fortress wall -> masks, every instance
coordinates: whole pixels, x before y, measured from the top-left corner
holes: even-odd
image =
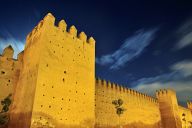
[[[156,128],[160,127],[160,118],[159,105],[156,99],[146,95],[124,87],[113,83],[108,82],[98,79],[96,79],[96,114],[96,127],[113,127],[118,126],[119,123],[125,127],[141,127]],[[124,101],[123,108],[127,109],[126,110],[120,117],[120,118],[117,116],[115,107],[112,103],[113,100],[116,100],[120,98]]]
[[[162,126],[165,128],[171,128],[169,127],[176,128],[181,128],[181,120],[179,115],[179,111],[177,99],[175,91],[171,89],[162,89],[164,90],[160,90],[156,92],[156,96],[158,99],[160,112],[161,114]]]
[[[182,124],[182,128],[187,128],[192,126],[192,111],[191,110],[181,106],[179,106],[179,114]]]
[[[41,53],[41,49],[43,49],[43,46],[41,42],[42,38],[41,39],[42,29],[41,27],[35,27],[31,34],[28,35],[26,41],[23,58],[23,63],[21,71],[17,85],[11,110],[11,115],[9,124],[9,128],[30,128],[32,110],[33,106],[34,97],[36,86],[38,75],[38,70],[40,59]]]
[[[60,21],[58,26],[55,26],[54,23],[55,18],[49,13],[44,19],[43,23],[46,27],[42,31],[41,35],[43,39],[37,43],[41,44],[40,43],[44,46],[41,50],[40,60],[38,68],[38,76],[36,84],[36,88],[34,102],[32,112],[32,119],[31,126],[32,128],[39,127],[43,125],[47,126],[60,128],[61,127],[93,127],[95,119],[95,114],[94,110],[95,104],[94,100],[95,88],[95,42],[93,38],[88,39],[84,32],[81,32],[77,37],[77,31],[75,27],[71,26],[68,31],[66,29],[67,25],[64,20]]]
[[[1,56],[0,54],[0,101],[1,101],[10,94],[12,94],[12,98],[14,94],[13,94],[16,87],[16,83],[17,83],[20,72],[22,60],[22,52],[18,55],[18,59],[13,59],[13,55],[14,51],[11,46],[9,46],[5,48],[2,54]],[[1,103],[0,106],[0,112],[2,108],[2,107]]]

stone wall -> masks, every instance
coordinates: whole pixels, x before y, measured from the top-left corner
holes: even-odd
[[[192,111],[191,110],[186,108],[182,106],[179,106],[179,114],[182,124],[182,128],[188,128],[192,127]]]
[[[29,127],[33,128],[45,126],[50,127],[93,127],[95,122],[94,102],[95,92],[95,41],[92,37],[88,39],[84,32],[81,32],[77,37],[77,31],[75,26],[71,26],[67,32],[66,28],[67,26],[63,19],[60,21],[58,26],[54,26],[55,18],[49,13],[35,28],[28,36],[26,42],[26,46],[24,52],[24,64],[22,72],[19,78],[18,86],[14,100],[10,124],[10,128],[24,128]],[[24,119],[20,123],[19,118]]]
[[[140,93],[134,90],[126,88],[122,86],[113,83],[107,82],[104,80],[96,79],[96,110],[95,108],[96,114],[96,127],[102,127],[100,128],[109,127],[117,127],[118,125],[131,128],[133,127],[144,128],[159,128],[161,124],[159,105],[156,99],[145,94]],[[119,117],[116,113],[116,111],[115,107],[112,103],[113,100],[117,100],[118,99],[122,99],[124,103],[123,104],[123,108],[125,108],[126,109],[124,113]]]
[[[185,108],[178,105],[175,91],[170,89],[160,90],[156,92],[156,98],[147,95],[125,87],[99,79],[95,79],[95,41],[92,37],[88,39],[84,32],[77,33],[75,26],[72,26],[67,29],[67,25],[64,20],[61,20],[58,25],[55,25],[55,18],[49,13],[32,31],[27,37],[26,42],[25,50],[18,55],[18,59],[12,59],[14,51],[11,46],[5,48],[0,58],[0,101],[6,97],[12,92],[13,102],[11,106],[9,128],[36,128],[40,127],[49,128],[94,128],[115,128],[121,126],[125,128],[180,128],[191,127],[192,123],[192,103],[188,101],[188,108]],[[124,102],[122,106],[125,110],[121,116],[117,115],[115,107],[112,103],[113,101],[121,98]]]
[[[10,46],[9,46],[5,48],[2,54],[1,56],[0,54],[0,101],[1,101],[10,94],[12,94],[12,98],[13,96],[15,91],[14,91],[16,87],[16,83],[17,83],[19,77],[20,71],[22,64],[22,60],[23,52],[22,52],[19,54],[17,59],[13,59],[13,55],[14,51],[12,47]],[[0,111],[2,108],[1,103],[0,105]]]

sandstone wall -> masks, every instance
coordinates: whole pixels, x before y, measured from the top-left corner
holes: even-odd
[[[161,115],[162,124],[163,128],[180,128],[182,127],[181,120],[179,114],[179,109],[176,95],[175,91],[174,91],[171,89],[163,89],[165,90],[160,90],[156,92],[156,97],[158,98],[159,106],[160,111]]]
[[[115,128],[121,126],[125,128],[183,128],[191,126],[192,115],[191,117],[192,103],[188,102],[188,109],[178,105],[175,92],[169,89],[157,91],[156,95],[157,99],[149,96],[113,83],[98,79],[95,80],[95,41],[92,37],[88,39],[84,32],[77,34],[77,29],[72,25],[67,31],[67,24],[62,19],[56,27],[55,22],[55,18],[49,13],[33,30],[27,37],[24,53],[20,53],[17,60],[13,59],[13,49],[8,46],[0,57],[0,100],[1,100],[11,93],[13,93],[13,103],[11,107],[11,115],[9,124],[9,128],[37,128],[41,127],[52,128],[93,128],[94,126],[97,128]],[[117,100],[122,98],[123,102],[123,107],[127,110],[119,117],[116,113],[115,107],[112,103],[113,100]]]
[[[179,106],[179,114],[182,124],[182,128],[188,128],[192,127],[192,111],[191,110],[181,106]]]
[[[137,128],[135,127],[142,128],[159,128],[161,124],[160,123],[161,120],[160,117],[159,105],[156,99],[146,95],[124,87],[108,82],[98,79],[96,81],[96,110],[95,108],[96,114],[96,127],[102,127],[100,128],[111,127],[117,127],[119,124],[124,127],[133,128]],[[112,103],[113,99],[114,100],[121,98],[124,102],[123,106],[126,110],[123,115],[119,117],[117,116],[115,107]]]
[[[13,94],[16,87],[16,83],[17,83],[20,72],[20,71],[22,64],[22,57],[23,53],[21,53],[18,55],[18,59],[13,59],[13,55],[14,51],[11,46],[9,46],[5,48],[2,54],[1,56],[0,54],[0,101],[1,101],[10,94],[15,95]],[[2,108],[1,103],[0,105],[0,111]]]
[[[95,104],[94,100],[95,94],[95,41],[92,37],[88,39],[84,32],[81,32],[77,37],[77,29],[72,25],[67,32],[66,28],[67,26],[64,20],[61,20],[57,26],[54,25],[56,19],[49,13],[35,28],[32,32],[28,35],[24,54],[24,64],[22,72],[19,79],[16,95],[14,98],[10,128],[24,128],[29,127],[33,128],[40,127],[54,127],[58,128],[63,127],[93,127],[95,122],[95,115],[94,110]],[[22,122],[18,119],[22,117]]]

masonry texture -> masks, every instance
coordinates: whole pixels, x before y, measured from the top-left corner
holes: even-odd
[[[10,119],[8,124],[8,128],[95,128],[116,128],[120,127],[127,128],[188,128],[192,127],[192,103],[188,101],[187,108],[178,105],[176,94],[173,90],[169,89],[160,90],[156,92],[156,98],[147,95],[111,82],[99,79],[95,79],[95,41],[92,37],[88,38],[84,32],[77,33],[75,26],[72,26],[67,29],[67,25],[63,19],[56,26],[54,16],[49,13],[44,18],[32,31],[27,37],[24,51],[19,54],[17,59],[13,59],[13,55],[14,51],[11,46],[6,47],[0,57],[0,101],[10,94],[12,94],[12,103],[10,112]],[[123,99],[123,106],[126,110],[121,116],[117,116],[115,107],[111,102],[118,99]]]

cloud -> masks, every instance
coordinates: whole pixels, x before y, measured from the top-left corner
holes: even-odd
[[[184,77],[192,76],[192,61],[186,60],[188,61],[183,61],[175,64],[170,68],[173,70],[178,71],[182,74],[183,74]]]
[[[14,51],[14,56],[12,56],[16,59],[17,58],[17,54],[21,52],[24,48],[24,41],[21,41],[13,38],[3,39],[0,38],[0,53],[2,53],[4,48],[8,46],[9,45],[11,45],[13,47]]]
[[[135,87],[134,89],[138,90],[139,91],[146,93],[150,95],[154,95],[155,91],[163,88],[171,88],[175,90],[177,95],[178,101],[181,103],[186,103],[187,101],[192,99],[192,81],[182,82],[177,81],[177,82],[172,81],[171,83],[171,81],[166,83],[156,82],[147,84],[143,84]]]
[[[177,31],[177,35],[180,39],[179,38],[177,45],[176,43],[175,49],[178,50],[186,47],[192,44],[192,18],[190,19],[183,24]]]
[[[188,60],[186,61],[182,61],[175,64],[170,67],[171,72],[166,74],[163,74],[158,76],[146,78],[139,79],[135,84],[134,82],[135,87],[133,88],[135,89],[142,92],[147,93],[151,95],[154,95],[154,92],[157,90],[164,88],[170,88],[174,89],[177,93],[178,98],[181,103],[185,102],[188,100],[192,99],[192,72],[191,74],[192,68],[192,61]]]
[[[124,66],[127,62],[139,56],[143,51],[151,42],[154,39],[155,35],[156,30],[157,32],[157,27],[156,29],[146,30],[148,31],[141,30],[137,31],[133,36],[126,39],[122,45],[121,45],[119,49],[110,54],[104,55],[99,58],[96,58],[96,63],[105,66],[109,66],[109,68],[115,70],[119,69],[119,68]]]

